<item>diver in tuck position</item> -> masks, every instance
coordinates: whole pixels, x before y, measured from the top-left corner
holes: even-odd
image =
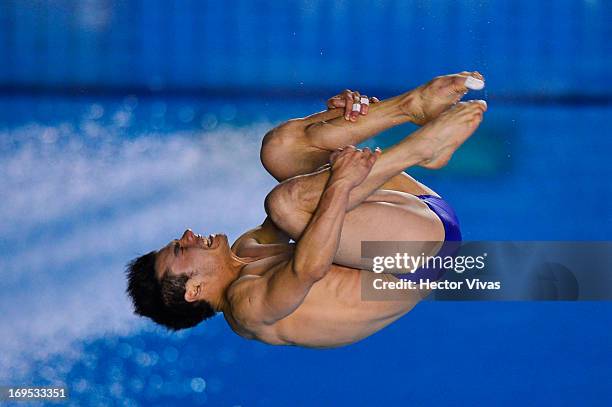
[[[453,209],[433,191],[402,171],[414,165],[434,169],[443,167],[462,143],[471,136],[482,121],[486,106],[485,101],[458,102],[469,89],[482,89],[485,79],[476,71],[438,77],[417,89],[380,102],[348,90],[328,100],[328,110],[281,124],[264,136],[261,151],[262,164],[280,183],[266,196],[265,207],[268,216],[261,225],[243,234],[230,247],[227,237],[221,234],[204,236],[188,231],[162,248],[135,259],[128,266],[128,291],[137,312],[173,330],[191,327],[220,311],[237,335],[275,345],[296,345],[310,347],[336,347],[356,342],[378,331],[410,311],[427,293],[411,289],[401,300],[367,301],[362,299],[361,285],[375,278],[399,282],[393,274],[376,274],[361,267],[361,240],[438,242],[437,246],[423,249],[434,255],[444,241],[462,239]],[[384,152],[352,147],[388,128],[411,121],[423,127]]]

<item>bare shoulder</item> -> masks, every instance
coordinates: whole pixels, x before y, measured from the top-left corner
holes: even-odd
[[[231,285],[227,293],[227,297],[229,304],[230,315],[226,314],[226,318],[230,317],[235,323],[241,327],[246,328],[251,327],[258,324],[257,313],[255,309],[257,305],[256,300],[258,296],[263,295],[263,284],[262,277],[257,275],[247,275],[241,277]]]
[[[266,258],[249,264],[245,274],[233,283],[228,290],[227,295],[231,317],[237,324],[248,329],[252,329],[265,323],[266,310],[264,306],[268,288],[268,282],[272,274],[279,268],[286,266],[288,260],[282,260],[288,256],[281,255]]]

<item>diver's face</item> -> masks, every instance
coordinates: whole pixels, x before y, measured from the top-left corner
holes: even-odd
[[[186,275],[191,278],[208,274],[213,274],[223,270],[230,264],[231,256],[231,252],[228,240],[226,236],[221,234],[205,236],[193,233],[190,229],[187,229],[180,239],[173,240],[167,245],[159,251],[156,261],[156,269],[157,277],[160,278],[166,273],[170,273],[175,276]]]

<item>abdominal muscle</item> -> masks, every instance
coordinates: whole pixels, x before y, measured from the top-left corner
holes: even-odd
[[[420,299],[417,293],[407,293],[405,300],[383,301],[362,301],[361,296],[362,279],[368,280],[372,278],[378,278],[382,276],[371,272],[334,265],[326,277],[314,284],[304,301],[293,313],[272,325],[263,325],[251,328],[246,336],[276,345],[297,345],[307,347],[322,348],[335,347],[350,344],[369,336],[393,322],[412,309]],[[392,280],[393,276],[385,275]]]

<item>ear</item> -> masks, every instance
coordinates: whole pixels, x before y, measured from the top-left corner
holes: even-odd
[[[189,279],[186,283],[185,287],[186,289],[184,297],[185,301],[189,302],[193,302],[198,300],[200,295],[201,295],[202,283],[198,281],[194,281],[194,279]]]

